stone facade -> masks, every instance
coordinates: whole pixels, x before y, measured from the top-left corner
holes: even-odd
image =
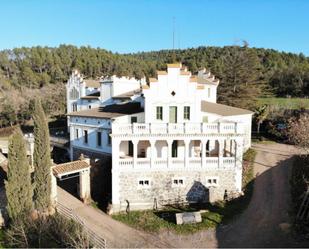
[[[235,178],[236,171],[232,170],[228,170],[216,170],[202,171],[198,170],[194,171],[170,171],[136,172],[121,172],[119,175],[119,191],[120,207],[113,207],[114,212],[122,211],[126,209],[128,201],[130,204],[130,209],[150,209],[157,206],[159,208],[168,203],[185,202],[193,203],[200,202],[206,202],[224,199],[225,189],[228,193],[236,191]],[[149,180],[149,186],[140,186],[138,182],[144,180]],[[183,179],[183,185],[175,185],[173,180],[178,180]],[[216,179],[216,184],[209,185],[208,180],[211,179]]]

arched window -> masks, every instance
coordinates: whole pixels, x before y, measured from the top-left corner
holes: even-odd
[[[70,95],[70,99],[74,100],[79,98],[79,92],[78,91],[75,87],[71,90]]]

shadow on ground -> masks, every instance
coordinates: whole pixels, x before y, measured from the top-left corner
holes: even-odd
[[[266,167],[265,171],[256,177],[255,181],[249,184],[254,185],[252,198],[250,203],[248,203],[248,207],[242,214],[235,218],[227,225],[220,225],[216,230],[217,246],[221,248],[234,247],[240,247],[244,248],[253,247],[309,247],[309,241],[305,241],[298,238],[297,234],[294,233],[292,228],[291,207],[291,200],[289,179],[291,167],[292,167],[294,156],[277,162],[277,166],[265,165],[260,165],[255,167]],[[266,151],[262,151],[266,158],[272,152]],[[237,210],[232,210],[236,212]]]

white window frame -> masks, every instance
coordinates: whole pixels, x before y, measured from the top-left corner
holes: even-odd
[[[140,178],[139,180],[138,178],[137,185],[139,189],[147,189],[151,187],[151,179],[149,178]],[[149,184],[148,185],[142,184],[139,183],[142,181],[145,183],[147,180]]]
[[[110,130],[105,133],[107,138],[106,143],[107,146],[111,146],[112,143],[111,132]]]
[[[183,177],[173,177],[172,180],[172,187],[184,187],[185,185],[185,178]],[[182,181],[182,184],[178,182],[181,181]],[[177,181],[177,183],[173,182],[176,181]]]
[[[83,144],[85,145],[89,145],[89,131],[86,129],[84,129],[83,132]],[[86,132],[87,134],[87,136],[85,136]],[[87,137],[87,140],[86,138]]]
[[[80,138],[79,133],[79,128],[75,128],[75,139],[79,140],[78,139]]]
[[[205,186],[208,187],[215,187],[219,186],[219,181],[218,177],[206,177],[206,182]],[[209,184],[209,180],[211,181]],[[215,180],[215,184],[214,182]]]

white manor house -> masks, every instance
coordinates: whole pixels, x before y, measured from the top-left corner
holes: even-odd
[[[111,162],[111,186],[112,208],[114,212],[125,210],[129,203],[131,209],[146,209],[156,207],[177,200],[182,200],[186,202],[211,202],[223,199],[225,195],[240,193],[242,188],[242,160],[243,154],[251,145],[251,126],[252,112],[247,110],[232,107],[216,103],[216,95],[219,82],[212,74],[204,69],[193,76],[181,63],[167,64],[167,71],[157,71],[157,78],[137,80],[133,78],[112,76],[98,80],[85,80],[75,69],[67,83],[67,97],[68,125],[70,133],[70,152],[71,160],[76,160],[82,154],[94,160],[100,159],[106,162]]]

